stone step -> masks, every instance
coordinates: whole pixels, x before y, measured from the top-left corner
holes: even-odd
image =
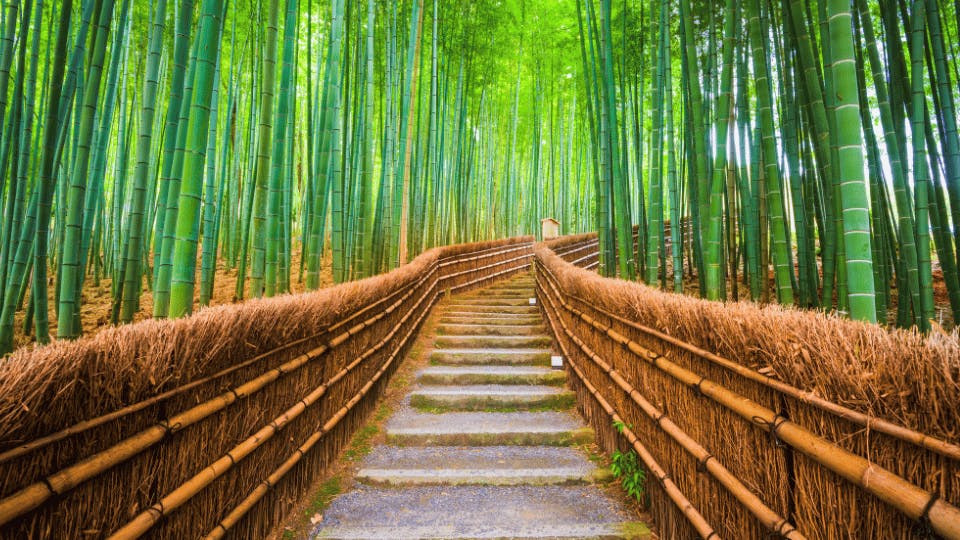
[[[500,320],[507,321],[512,321],[528,319],[536,319],[542,321],[542,317],[539,311],[504,312],[488,311],[474,311],[475,306],[469,306],[456,309],[445,309],[439,315],[444,318],[448,317],[471,318],[473,323],[478,320],[487,321],[496,321]],[[481,306],[487,308],[490,306]]]
[[[500,413],[478,412],[456,412],[440,414],[420,413],[411,408],[403,408],[387,421],[385,430],[388,443],[403,446],[477,446],[532,445],[565,446],[590,443],[595,435],[569,412],[518,412]]]
[[[530,335],[541,335],[545,332],[545,328],[542,324],[522,325],[502,325],[491,321],[487,323],[442,323],[437,328],[437,334],[456,335],[490,335],[507,336]]]
[[[396,486],[427,485],[576,485],[610,480],[609,470],[595,467],[582,452],[571,448],[538,446],[450,447],[403,447],[377,446],[366,458],[356,477],[358,481],[371,485]]]
[[[452,367],[448,366],[434,366],[423,369],[416,375],[420,384],[451,385],[499,384],[512,385],[541,385],[562,386],[566,379],[566,372],[545,367],[519,366],[479,366]]]
[[[542,325],[543,319],[539,316],[515,315],[481,314],[472,314],[456,315],[448,314],[440,317],[439,322],[441,325],[454,324],[476,324],[480,323],[484,324],[507,325]]]
[[[571,408],[575,401],[575,394],[571,391],[561,388],[539,385],[506,385],[489,384],[485,385],[424,386],[410,393],[410,405],[419,409],[435,409],[443,411],[478,411],[494,409],[513,409],[520,410],[539,409],[566,410]]]
[[[529,299],[534,296],[522,298],[500,298],[478,297],[460,297],[456,299],[457,303],[462,305],[503,306],[530,306]]]
[[[518,296],[526,294],[533,294],[537,290],[535,286],[532,285],[528,286],[520,286],[500,287],[474,290],[457,296],[464,297],[506,296],[510,296],[513,295]]]
[[[435,346],[441,348],[475,348],[479,349],[494,348],[548,348],[552,343],[551,337],[547,335],[512,336],[486,335],[442,335],[435,338]]]
[[[500,290],[485,289],[458,296],[458,298],[527,298],[535,296],[535,291],[532,287],[528,289],[498,289]]]
[[[431,362],[438,365],[497,365],[501,366],[522,365],[532,365],[541,366],[550,365],[551,352],[549,349],[537,348],[522,349],[518,348],[507,349],[499,348],[475,349],[447,348],[445,349],[435,349],[431,354]]]
[[[507,305],[509,306],[500,305],[462,304],[457,298],[454,303],[447,305],[444,314],[452,313],[489,314],[523,314],[528,315],[535,314],[539,314],[539,308],[535,305]]]
[[[517,276],[508,280],[497,283],[495,286],[499,286],[502,287],[519,285],[530,284],[535,283],[536,278],[534,274],[530,273],[525,275]]]
[[[361,486],[337,499],[324,511],[323,518],[311,534],[310,538],[349,539],[393,539],[400,540],[430,538],[470,539],[491,538],[650,538],[650,531],[644,524],[634,521],[626,508],[596,486],[439,486],[396,489]]]

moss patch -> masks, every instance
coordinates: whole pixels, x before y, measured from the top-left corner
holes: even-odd
[[[626,522],[619,525],[621,535],[622,533],[623,538],[640,540],[641,539],[646,539],[651,538],[651,531],[647,524],[640,522]]]

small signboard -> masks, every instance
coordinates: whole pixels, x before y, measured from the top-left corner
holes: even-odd
[[[541,235],[543,240],[547,240],[559,237],[560,235],[560,225],[559,221],[551,217],[541,219],[542,233]]]
[[[537,302],[536,298],[529,298],[529,305],[536,305],[537,303]]]
[[[551,367],[554,369],[563,369],[563,357],[559,355],[551,355]]]

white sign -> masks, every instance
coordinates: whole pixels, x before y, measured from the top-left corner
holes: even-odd
[[[551,367],[555,369],[559,369],[563,367],[563,357],[558,355],[552,355],[551,358]]]
[[[536,305],[537,301],[536,298],[529,298],[529,304],[532,305]]]

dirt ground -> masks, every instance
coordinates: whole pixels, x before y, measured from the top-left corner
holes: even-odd
[[[110,319],[112,308],[112,279],[106,276],[97,283],[89,275],[82,292],[81,319],[85,335],[92,335],[100,330],[111,326]],[[210,305],[214,306],[238,302],[235,295],[238,272],[237,268],[228,268],[225,260],[219,260],[217,266],[214,287]],[[300,247],[295,245],[292,253],[290,286],[292,293],[300,293],[305,291],[305,282],[299,278],[301,254]],[[140,309],[134,317],[134,322],[152,318],[153,294],[144,281],[144,285],[140,299]],[[23,332],[24,322],[24,311],[17,313],[15,321],[15,347],[19,348],[35,342],[34,327],[29,335]],[[333,284],[332,269],[332,254],[328,249],[321,262],[320,287],[327,287]],[[52,279],[48,289],[50,313],[50,332],[51,340],[55,338],[57,325],[55,291]],[[199,309],[196,301],[193,309]]]
[[[948,293],[941,268],[935,260],[933,264],[933,287],[935,311],[934,320],[942,329],[951,330],[957,325],[953,319]],[[738,274],[738,279],[735,285],[732,280],[727,279],[726,288],[728,298],[735,301],[750,300],[750,288],[743,278],[742,274]],[[897,284],[893,283],[891,289],[891,296],[888,303],[888,326],[893,328],[896,322],[898,294]],[[683,293],[695,297],[699,297],[699,282],[696,275],[685,274],[683,280]],[[775,279],[772,267],[767,279],[768,296],[773,302],[776,298]],[[672,290],[673,285],[672,262],[668,257],[667,264],[667,284],[668,290]],[[683,268],[687,270],[686,261]]]

